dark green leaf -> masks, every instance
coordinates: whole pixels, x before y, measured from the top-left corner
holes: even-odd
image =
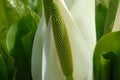
[[[25,16],[23,16],[18,23],[15,24],[11,26],[8,32],[7,38],[8,48],[12,56],[14,57],[15,61],[15,65],[17,69],[16,76],[15,75],[16,80],[29,80],[33,79],[31,77],[31,66],[30,64],[31,60],[32,46],[34,35],[36,29],[37,23],[36,25],[36,20],[33,18],[31,14]]]
[[[0,53],[0,80],[8,80],[7,69],[6,65]]]
[[[111,32],[111,30],[112,30],[115,19],[116,14],[118,6],[119,0],[96,0],[96,26],[97,40],[99,40],[102,36],[103,35],[107,33]]]
[[[4,45],[0,44],[0,53],[3,58],[5,62],[5,64],[7,68],[7,72],[8,78],[9,80],[13,80],[14,74],[15,76],[16,68],[14,66],[14,61],[13,57],[11,57],[7,50],[8,49],[2,46]]]

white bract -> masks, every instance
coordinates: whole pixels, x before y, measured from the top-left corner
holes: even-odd
[[[61,13],[61,15],[64,21],[68,35],[72,52],[73,62],[73,76],[74,80],[92,80],[92,60],[93,50],[96,42],[95,29],[95,23],[94,19],[95,15],[94,6],[94,0],[66,0],[66,4],[65,4],[64,0],[53,0],[53,1],[58,7]],[[56,47],[55,43],[52,29],[50,20],[47,27],[46,27],[44,18],[42,19],[41,20],[41,25],[39,25],[36,33],[33,47],[32,58],[32,74],[33,80],[65,80],[65,76],[64,76],[60,66],[59,59],[57,54]],[[42,68],[43,70],[40,69]],[[67,6],[65,5],[67,4]]]
[[[67,5],[68,5],[70,12],[72,16],[75,21],[76,24],[80,31],[83,36],[83,37],[87,44],[90,52],[91,53],[91,57],[92,57],[94,48],[96,43],[96,37],[95,22],[95,0],[70,0],[70,3],[69,0],[65,0]]]
[[[41,80],[42,74],[41,76],[42,72],[42,56],[43,52],[42,54],[43,50],[43,46],[45,34],[46,25],[45,22],[45,16],[42,16],[41,20],[38,26],[34,40],[32,54],[32,58],[31,63],[32,65],[31,66],[32,76],[34,80]]]

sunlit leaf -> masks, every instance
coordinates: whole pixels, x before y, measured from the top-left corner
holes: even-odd
[[[94,66],[93,64],[94,72],[94,80],[108,80],[113,79],[111,80],[116,80],[120,79],[120,66],[119,62],[120,64],[120,58],[119,60],[120,54],[120,39],[119,35],[120,37],[120,32],[112,32],[114,33],[109,33],[105,35],[99,40],[97,44],[94,52],[93,62]]]

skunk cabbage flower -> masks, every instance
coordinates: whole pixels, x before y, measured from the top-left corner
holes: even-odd
[[[64,1],[65,0],[43,0],[44,6],[44,10],[43,15],[41,19],[40,24],[37,29],[34,41],[32,56],[32,74],[33,80],[92,80],[92,58],[91,58],[94,46],[96,41],[95,35],[95,31],[94,12],[94,0],[87,1],[83,0],[70,0],[70,2],[66,0],[66,4]],[[67,7],[66,5],[67,3]],[[85,15],[84,13],[85,11]]]

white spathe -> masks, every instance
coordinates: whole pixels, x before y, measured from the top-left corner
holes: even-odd
[[[45,35],[46,29],[45,31],[46,27],[45,17],[44,14],[41,18],[41,20],[36,31],[35,37],[34,40],[32,52],[31,65],[32,76],[33,80],[41,80],[42,78],[42,64],[43,50],[43,46]]]
[[[69,9],[72,16],[75,21],[75,22],[78,27],[78,28],[80,31],[88,46],[91,56],[91,57],[93,56],[93,52],[95,47],[96,41],[96,32],[95,28],[96,30],[95,25],[95,0],[65,0],[66,3]]]

